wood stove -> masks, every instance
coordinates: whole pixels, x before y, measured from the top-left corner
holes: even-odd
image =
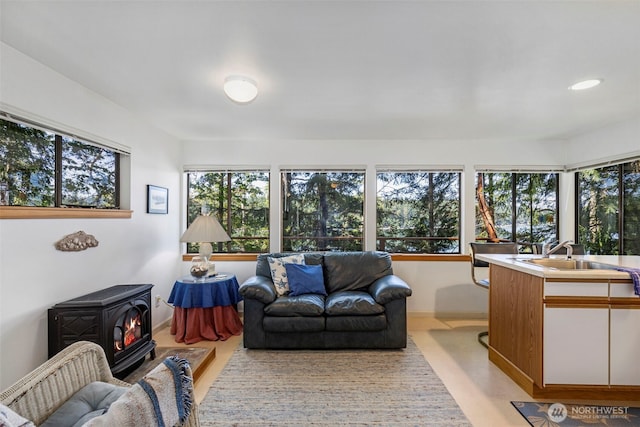
[[[94,342],[100,345],[104,350],[112,372],[116,376],[131,367],[151,353],[151,359],[155,358],[155,342],[152,338],[151,303],[151,284],[134,284],[130,285],[117,285],[57,304],[48,310],[49,347],[49,358],[72,343],[83,340]]]

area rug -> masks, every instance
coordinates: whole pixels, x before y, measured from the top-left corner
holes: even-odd
[[[162,362],[165,358],[173,355],[177,355],[188,360],[191,366],[194,380],[196,382],[207,367],[215,358],[215,348],[197,347],[190,346],[188,347],[156,347],[156,358],[152,360],[149,355],[140,366],[123,378],[123,381],[134,384],[146,374]]]
[[[622,426],[628,427],[640,425],[640,408],[636,407],[561,403],[529,402],[512,401],[511,403],[532,427],[545,426],[571,427],[578,426],[590,427],[599,426],[615,427]]]
[[[407,349],[401,350],[247,350],[241,347],[237,348],[226,366],[211,387],[200,405],[200,421],[202,426],[465,426],[471,425],[446,388],[413,342],[409,340]]]

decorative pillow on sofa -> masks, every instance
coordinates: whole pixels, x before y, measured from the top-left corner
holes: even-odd
[[[289,296],[296,296],[306,294],[314,294],[327,295],[324,284],[324,279],[321,265],[311,265],[285,264],[285,267],[289,284],[290,293]]]
[[[282,296],[289,293],[289,285],[287,277],[287,272],[285,266],[287,264],[305,264],[304,254],[298,254],[279,258],[273,257],[268,257],[268,261],[270,266],[272,279],[275,286],[277,295]]]

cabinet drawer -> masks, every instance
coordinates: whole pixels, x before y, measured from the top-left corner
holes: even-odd
[[[609,292],[609,286],[608,282],[545,282],[544,287],[544,296],[598,296],[607,297]]]
[[[610,288],[610,296],[615,297],[640,298],[634,291],[634,287],[633,283],[611,283]]]

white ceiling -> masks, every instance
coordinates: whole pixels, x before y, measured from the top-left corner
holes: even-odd
[[[116,103],[181,140],[232,140],[303,139],[374,140],[504,139],[520,140],[564,138],[640,115],[640,1],[597,0],[593,1],[491,1],[487,0],[399,1],[201,1],[0,0],[1,37],[2,41]],[[253,103],[239,106],[226,98],[221,87],[228,74],[244,74],[258,81],[260,93]],[[572,92],[566,88],[577,80],[600,77],[605,83],[590,91]]]

